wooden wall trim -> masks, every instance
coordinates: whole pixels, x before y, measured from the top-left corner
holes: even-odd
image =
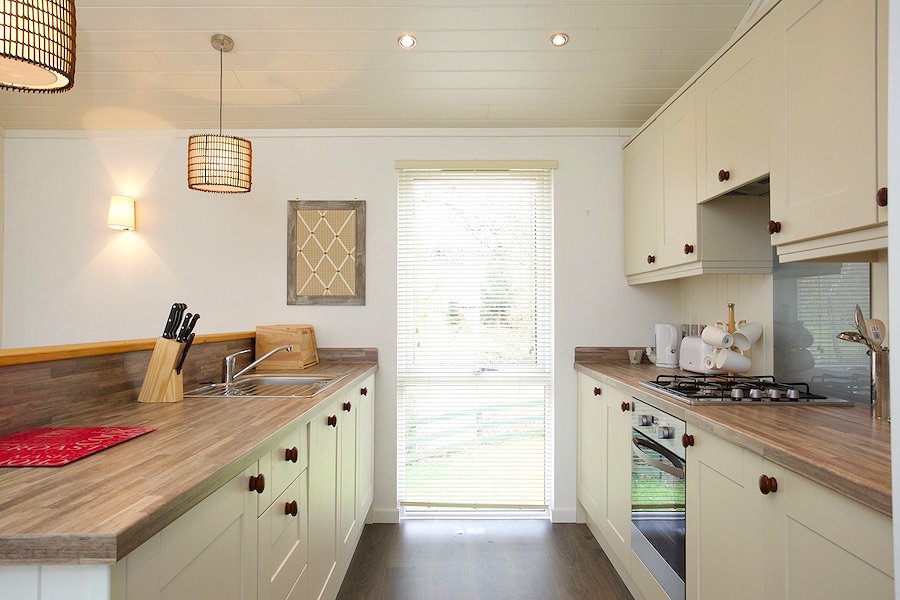
[[[69,359],[74,358],[105,355],[149,350],[153,349],[157,338],[85,343],[25,348],[0,349],[0,367]],[[197,335],[193,343],[194,345],[208,343],[254,338],[256,332],[250,331]]]

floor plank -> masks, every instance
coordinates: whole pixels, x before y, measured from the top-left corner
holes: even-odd
[[[395,524],[372,524],[366,526],[338,596],[338,600],[585,600],[589,599],[630,600],[632,596],[585,525],[559,524],[535,520],[413,520]]]

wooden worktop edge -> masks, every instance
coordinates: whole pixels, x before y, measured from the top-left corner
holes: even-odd
[[[105,355],[139,351],[152,350],[158,338],[128,340],[97,342],[25,348],[13,348],[0,350],[0,367]],[[255,338],[255,332],[249,331],[197,335],[193,343],[198,344]]]

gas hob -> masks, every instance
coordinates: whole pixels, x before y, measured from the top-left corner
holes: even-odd
[[[812,394],[807,383],[780,383],[770,376],[736,376],[714,375],[701,376],[661,375],[653,381],[642,382],[641,385],[662,393],[674,399],[693,405],[755,405],[762,406],[785,405],[852,406],[851,401]]]

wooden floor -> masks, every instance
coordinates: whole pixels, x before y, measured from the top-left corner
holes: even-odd
[[[393,524],[374,524],[366,526],[338,596],[338,600],[614,600],[630,600],[632,596],[585,525],[559,524],[535,520],[416,520]]]

